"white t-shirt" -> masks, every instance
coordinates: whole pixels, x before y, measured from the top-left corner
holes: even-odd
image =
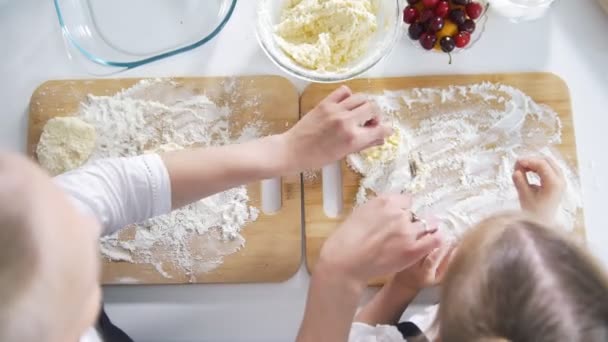
[[[98,219],[104,229],[102,235],[110,234],[130,224],[140,222],[149,218],[165,214],[171,212],[171,188],[169,174],[160,156],[156,154],[147,154],[129,158],[113,158],[94,161],[82,167],[57,176],[54,180],[74,201],[76,205],[84,211],[93,215]]]
[[[367,324],[359,322],[354,322],[351,327],[349,338],[349,342],[401,342],[406,341],[396,327],[391,325],[383,325],[371,326]],[[437,313],[438,305],[433,305],[426,308],[421,312],[410,317],[409,321],[415,324],[431,340],[433,340],[432,336],[428,333],[431,329],[432,325]]]
[[[82,167],[57,176],[54,180],[71,198],[79,209],[96,217],[103,227],[102,235],[110,234],[130,224],[140,222],[149,218],[165,214],[171,212],[171,190],[169,174],[160,156],[156,154],[148,154],[140,156],[127,158],[113,158],[94,161]],[[81,337],[80,342],[100,342],[101,338],[95,329],[91,328]]]

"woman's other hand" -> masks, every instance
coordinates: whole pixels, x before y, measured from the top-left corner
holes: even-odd
[[[423,222],[413,222],[410,209],[412,201],[411,197],[404,195],[383,195],[369,201],[363,205],[355,209],[348,219],[328,238],[323,247],[317,268],[339,273],[342,277],[364,286],[370,279],[395,273],[418,263],[441,244],[441,239],[435,227],[429,227]]]

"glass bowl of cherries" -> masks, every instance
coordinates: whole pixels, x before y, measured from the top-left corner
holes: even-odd
[[[471,47],[481,36],[484,30],[487,19],[487,9],[489,5],[487,0],[407,0],[408,4],[403,11],[403,20],[409,39],[417,46],[429,51],[443,52],[450,54],[450,64],[452,54]]]

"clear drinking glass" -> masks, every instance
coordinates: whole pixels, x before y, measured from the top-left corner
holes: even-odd
[[[555,0],[490,0],[490,8],[493,12],[509,19],[514,22],[529,21],[539,19],[545,15]]]

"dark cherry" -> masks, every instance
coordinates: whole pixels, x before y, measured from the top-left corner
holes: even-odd
[[[462,6],[466,5],[472,1],[470,0],[452,0],[453,3],[457,5],[464,5]]]
[[[425,31],[425,28],[423,23],[418,22],[411,25],[410,25],[408,29],[408,33],[409,37],[413,40],[419,40],[422,35]]]
[[[440,41],[440,46],[443,52],[449,53],[453,51],[455,47],[456,46],[455,41],[451,36],[444,36]]]
[[[470,19],[466,19],[464,23],[458,26],[459,27],[459,31],[463,32],[467,32],[471,34],[475,31],[476,27],[476,25],[474,21]]]
[[[467,20],[465,11],[462,9],[458,8],[450,11],[449,16],[450,20],[459,27],[461,25]]]
[[[413,5],[417,4],[420,0],[407,0],[408,4]]]

